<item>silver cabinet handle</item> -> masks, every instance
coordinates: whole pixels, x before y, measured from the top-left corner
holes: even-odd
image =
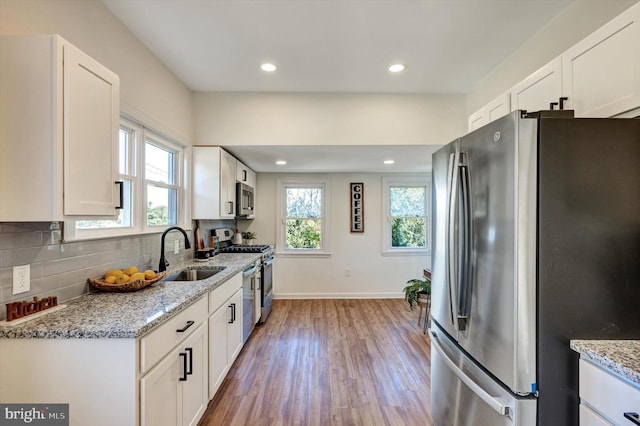
[[[441,347],[436,333],[432,331],[433,338],[432,339],[432,346],[442,357],[444,361],[457,377],[488,405],[499,414],[506,417],[509,413],[509,407],[502,398],[492,396],[464,373],[448,356]]]

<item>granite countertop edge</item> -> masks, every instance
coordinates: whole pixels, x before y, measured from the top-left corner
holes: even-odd
[[[582,358],[586,359],[603,368],[611,371],[640,387],[640,340],[571,340],[570,345],[571,349],[579,353]]]
[[[261,254],[220,254],[206,262],[194,262],[168,267],[167,275],[189,268],[203,268],[224,266],[225,269],[209,278],[193,282],[184,282],[161,281],[139,291],[127,293],[112,293],[100,291],[89,293],[65,302],[66,308],[25,322],[16,326],[0,326],[0,339],[97,339],[112,338],[123,339],[138,338],[143,336],[189,307],[204,295],[217,288],[229,279],[257,260]]]

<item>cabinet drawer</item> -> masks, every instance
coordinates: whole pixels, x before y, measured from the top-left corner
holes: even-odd
[[[242,288],[242,271],[234,276],[217,288],[209,293],[209,312],[210,314],[214,312],[234,294],[240,289]]]
[[[582,404],[586,404],[599,414],[612,423],[621,425],[632,424],[630,421],[624,418],[624,412],[640,412],[640,387],[635,386],[621,378],[614,375],[588,361],[580,359],[579,375],[580,387],[579,392]]]
[[[207,297],[201,297],[198,301],[162,325],[140,340],[140,366],[141,372],[145,372],[162,358],[174,347],[188,336],[202,324],[207,320]],[[182,333],[176,330],[187,328]],[[190,326],[190,321],[194,321]]]

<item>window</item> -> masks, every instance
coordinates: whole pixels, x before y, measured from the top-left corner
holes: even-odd
[[[329,197],[328,192],[329,183],[324,180],[292,179],[280,179],[278,186],[279,212],[278,241],[276,246],[280,248],[279,252],[284,253],[301,255],[328,255],[328,234],[329,222],[326,212],[330,211],[328,204]]]
[[[183,175],[184,157],[183,149],[166,138],[152,132],[140,125],[122,118],[119,134],[119,180],[123,182],[123,206],[116,220],[89,220],[67,221],[65,225],[65,239],[69,240],[132,234],[158,231],[169,225],[186,224],[186,214],[184,207]]]
[[[178,209],[179,177],[179,153],[176,149],[172,149],[167,142],[161,143],[158,137],[145,139],[145,195],[146,227],[174,225],[178,224]]]
[[[426,176],[423,177],[383,177],[383,254],[406,254],[427,253],[430,249],[430,179]]]

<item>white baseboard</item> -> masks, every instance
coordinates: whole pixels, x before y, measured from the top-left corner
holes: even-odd
[[[404,298],[404,293],[400,292],[383,292],[381,293],[274,293],[274,299],[400,299]]]

